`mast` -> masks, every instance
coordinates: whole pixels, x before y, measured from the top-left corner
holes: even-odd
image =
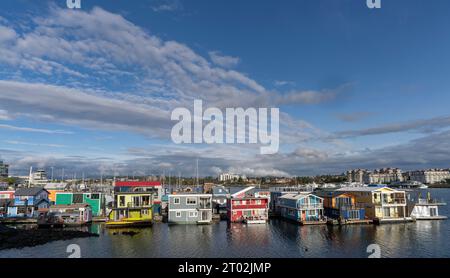
[[[198,163],[198,157],[196,160],[196,185],[198,188],[199,184],[199,178]]]
[[[29,178],[28,187],[31,187],[32,171],[33,167],[32,166],[30,167]]]

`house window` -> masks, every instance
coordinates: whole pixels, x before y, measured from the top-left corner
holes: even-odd
[[[198,212],[196,211],[190,211],[189,213],[189,217],[198,217]]]
[[[145,206],[149,206],[150,204],[150,196],[143,196],[142,199],[142,205]]]
[[[350,210],[348,213],[348,218],[351,219],[359,219],[360,217],[359,211],[357,210]]]
[[[91,194],[91,198],[92,200],[96,200],[100,199],[100,194]]]
[[[197,199],[195,198],[189,198],[189,196],[186,200],[186,204],[189,205],[196,205],[197,203]]]
[[[119,196],[119,206],[125,206],[125,196]]]
[[[430,216],[435,217],[433,216],[437,216],[437,209],[435,208],[430,208]]]
[[[141,198],[140,196],[137,196],[133,197],[133,202],[135,207],[140,207],[141,205]]]
[[[256,204],[259,205],[261,205],[261,200],[256,200]]]
[[[181,217],[181,212],[179,211],[176,212],[176,217],[179,218]]]
[[[180,204],[180,198],[174,198],[174,204]]]

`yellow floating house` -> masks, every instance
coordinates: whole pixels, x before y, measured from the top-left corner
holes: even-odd
[[[107,227],[118,227],[141,226],[148,226],[152,224],[152,220],[153,192],[116,192],[114,198],[114,207],[111,212],[109,216],[109,220],[106,224]]]
[[[337,191],[349,193],[355,197],[355,202],[357,205],[365,208],[365,216],[369,219],[379,222],[413,221],[411,217],[408,217],[406,195],[405,191],[401,191],[384,186],[369,186],[367,187],[350,187],[337,189]]]

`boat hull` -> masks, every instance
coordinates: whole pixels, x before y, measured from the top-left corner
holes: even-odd
[[[106,227],[109,228],[115,228],[134,227],[149,227],[153,225],[153,222],[150,220],[122,220],[120,221],[109,221],[105,223]]]

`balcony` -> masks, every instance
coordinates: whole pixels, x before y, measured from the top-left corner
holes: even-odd
[[[321,203],[319,204],[306,204],[298,205],[297,208],[300,209],[304,210],[313,209],[323,209],[323,204]]]
[[[199,205],[198,209],[212,209],[212,203],[210,202],[204,203],[200,202],[202,203],[199,203]]]
[[[376,205],[383,205],[381,206],[388,205],[405,205],[406,203],[406,199],[402,198],[393,198],[395,199],[379,200],[375,200],[374,203]]]

